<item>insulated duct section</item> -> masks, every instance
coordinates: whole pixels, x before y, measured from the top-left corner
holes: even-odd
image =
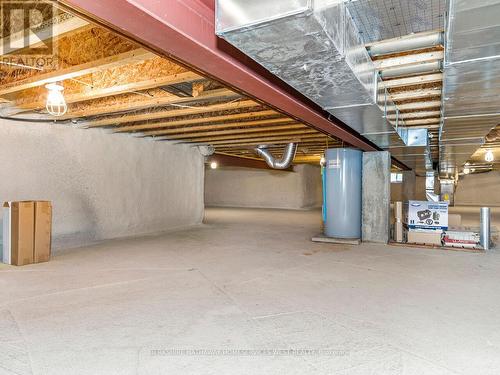
[[[379,84],[381,80],[360,36],[359,32],[343,0],[217,0],[216,17],[216,31],[217,35],[236,47],[278,77],[306,96],[359,133],[382,148],[406,146],[397,129],[404,123],[398,120],[394,127],[386,118],[387,112],[397,113],[397,109]]]
[[[446,37],[443,97],[443,121],[440,131],[440,172],[442,177],[453,178],[457,168],[461,167],[484,142],[484,138],[500,121],[500,0],[451,0],[449,4],[449,19]]]
[[[293,143],[289,143],[286,147],[281,159],[276,159],[274,155],[267,149],[267,146],[260,146],[255,149],[256,154],[260,156],[265,160],[269,167],[274,169],[283,170],[289,168],[294,160],[297,149],[297,144]]]

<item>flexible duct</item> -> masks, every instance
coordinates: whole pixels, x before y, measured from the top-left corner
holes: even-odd
[[[267,148],[267,146],[260,146],[255,149],[255,152],[264,159],[269,166],[274,169],[279,169],[281,170],[286,169],[290,166],[294,159],[296,154],[297,146],[295,143],[289,143],[286,147],[283,155],[281,159],[277,160]]]

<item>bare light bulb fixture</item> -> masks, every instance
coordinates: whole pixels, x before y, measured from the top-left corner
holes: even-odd
[[[492,151],[490,150],[488,150],[485,155],[485,161],[488,162],[493,162],[494,160],[494,155]]]
[[[60,85],[55,83],[50,84],[46,85],[48,92],[46,106],[47,112],[52,115],[57,117],[62,116],[67,112],[67,105],[65,99],[63,95],[64,88]]]
[[[470,173],[470,169],[468,168],[464,168],[463,171],[464,174],[467,175]]]
[[[210,165],[211,169],[217,169],[218,165],[217,162],[213,161]]]
[[[320,160],[320,164],[322,167],[325,166],[326,160],[324,156],[322,156]]]

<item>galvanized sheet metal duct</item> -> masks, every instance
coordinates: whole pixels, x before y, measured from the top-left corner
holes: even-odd
[[[360,36],[358,29],[352,20],[343,0],[259,0],[250,2],[246,0],[217,0],[217,34],[242,51],[303,94],[382,148],[405,145],[393,126],[384,117],[383,109],[393,103],[386,104],[384,93],[378,90],[378,82],[380,78],[376,75],[375,68]]]
[[[464,164],[470,157],[484,142],[484,138],[500,121],[500,0],[451,0],[449,10],[449,25],[446,38],[446,50],[444,72],[443,104],[444,120],[440,130],[440,167],[442,175],[454,175],[456,167]]]

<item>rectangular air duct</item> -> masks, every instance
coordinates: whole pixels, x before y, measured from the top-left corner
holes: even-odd
[[[216,12],[216,33],[220,36],[287,83],[355,130],[382,148],[405,145],[396,128],[385,119],[386,110],[394,107],[394,103],[389,101],[383,89],[379,89],[380,78],[343,0],[253,0],[218,0]],[[404,125],[401,120],[398,125]]]

